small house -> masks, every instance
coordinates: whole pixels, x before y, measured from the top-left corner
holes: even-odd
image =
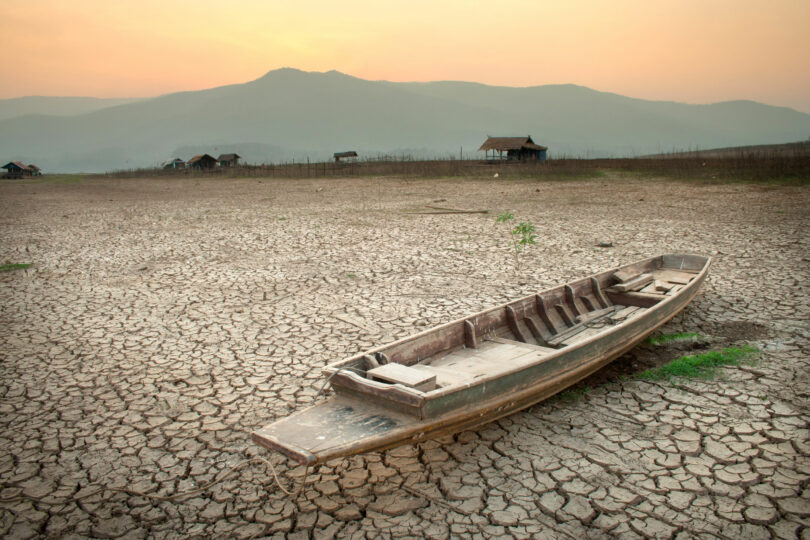
[[[235,153],[229,153],[227,154],[221,154],[217,160],[220,167],[234,167],[238,166],[239,159],[242,157]]]
[[[343,152],[337,152],[333,155],[335,162],[339,162],[343,159],[349,159],[353,160],[353,159],[358,157],[357,151],[345,151]]]
[[[196,155],[187,162],[187,166],[190,168],[201,169],[211,169],[215,167],[217,163],[217,159],[210,155],[206,153],[207,154]]]
[[[180,169],[184,168],[186,164],[182,159],[178,158],[173,158],[175,159],[170,159],[163,162],[161,166],[164,169]]]
[[[532,140],[531,136],[521,137],[488,137],[488,138],[477,151],[485,151],[487,160],[492,159],[526,161],[545,161],[547,158],[547,147],[538,145]],[[490,150],[493,156],[490,159]]]
[[[37,166],[34,164],[29,164],[28,167],[32,171],[32,175],[35,176],[41,176],[42,174],[41,169]]]
[[[21,162],[16,161],[10,162],[1,167],[7,171],[3,176],[3,178],[21,178],[25,176],[34,176],[34,170],[29,167]]]

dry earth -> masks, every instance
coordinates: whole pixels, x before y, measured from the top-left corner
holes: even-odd
[[[0,273],[0,537],[196,537],[542,537],[810,538],[810,296],[810,190],[805,188],[690,184],[608,177],[589,181],[551,182],[455,179],[229,180],[155,180],[7,181],[0,184],[0,263],[34,263],[30,268]],[[716,257],[703,293],[662,332],[701,332],[711,337],[710,347],[750,343],[764,351],[757,366],[723,368],[717,380],[651,383],[617,377],[684,354],[678,347],[639,347],[565,399],[556,398],[501,421],[448,439],[337,461],[313,469],[297,502],[280,492],[264,464],[250,463],[208,490],[193,492],[253,456],[270,457],[286,481],[300,481],[304,471],[250,443],[249,431],[311,403],[321,383],[319,367],[354,352],[572,278],[665,251],[684,251]],[[507,209],[537,225],[539,243],[525,252],[517,277],[505,233],[493,216]],[[426,205],[492,210],[493,214],[407,214]],[[175,501],[156,498],[191,491]]]

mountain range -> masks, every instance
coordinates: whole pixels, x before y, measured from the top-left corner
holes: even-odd
[[[87,97],[62,97],[28,96],[17,98],[0,100],[0,121],[9,118],[31,114],[38,115],[70,116],[82,114],[117,105],[129,103],[139,100],[135,98],[110,99]]]
[[[549,157],[619,157],[704,148],[805,141],[810,134],[810,115],[795,110],[748,101],[732,101],[703,105],[636,99],[574,85],[549,85],[515,88],[464,82],[401,83],[365,80],[333,71],[322,73],[283,68],[250,82],[197,91],[173,93],[149,99],[111,100],[84,98],[19,98],[0,101],[0,159],[35,163],[48,172],[94,172],[155,166],[169,157],[189,158],[195,153],[238,153],[249,163],[329,160],[334,151],[356,150],[362,158],[383,155],[407,155],[417,158],[480,156],[475,152],[488,136],[532,136],[535,142],[549,147]]]

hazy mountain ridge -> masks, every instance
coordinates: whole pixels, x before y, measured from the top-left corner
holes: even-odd
[[[30,115],[73,116],[92,112],[113,106],[135,102],[139,98],[109,98],[75,97],[28,96],[18,98],[0,99],[0,120],[21,116]]]
[[[810,132],[810,114],[741,100],[703,106],[636,99],[573,85],[552,85],[518,88],[459,82],[403,83],[368,81],[337,72],[311,73],[287,68],[273,71],[254,81],[199,91],[182,92],[115,105],[72,116],[27,115],[0,120],[0,158],[35,162],[48,171],[96,171],[153,166],[170,157],[190,158],[185,151],[236,152],[252,163],[329,159],[334,151],[357,150],[361,155],[400,154],[409,149],[419,157],[458,156],[461,147],[469,158],[488,135],[531,135],[536,142],[549,146],[549,156],[573,155],[586,157],[638,155],[689,149],[786,142],[806,139]]]

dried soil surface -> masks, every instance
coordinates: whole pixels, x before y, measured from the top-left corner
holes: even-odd
[[[568,538],[627,537],[810,538],[810,263],[810,190],[805,188],[690,184],[608,177],[584,181],[548,182],[481,179],[339,179],[335,180],[165,179],[50,181],[46,179],[0,182],[0,263],[32,263],[32,267],[0,273],[0,537],[209,537],[529,537]],[[555,398],[493,424],[449,438],[333,462],[311,469],[301,496],[294,502],[275,486],[265,465],[251,463],[208,490],[193,492],[250,457],[265,456],[275,463],[284,480],[300,482],[305,471],[250,443],[250,431],[311,403],[321,385],[320,367],[362,349],[599,270],[663,252],[707,253],[716,259],[699,298],[660,332],[698,332],[709,336],[708,348],[751,343],[763,351],[758,365],[723,368],[717,380],[652,383],[620,377],[683,355],[690,345],[641,346],[564,398]],[[538,241],[521,255],[521,270],[516,271],[504,228],[495,223],[495,215],[507,210],[537,226]],[[491,214],[412,214],[426,206],[491,210]],[[133,493],[164,497],[191,491],[188,497],[168,501]]]

